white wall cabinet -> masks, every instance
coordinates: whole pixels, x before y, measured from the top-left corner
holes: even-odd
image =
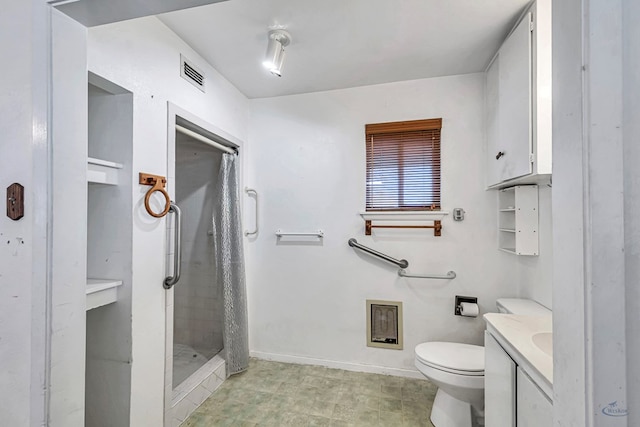
[[[550,0],[537,0],[521,19],[505,41],[487,69],[485,74],[486,124],[487,187],[492,188],[500,188],[518,183],[536,183],[547,179],[551,172],[551,9]]]
[[[518,255],[530,255],[534,256],[539,254],[539,241],[538,189],[538,185],[522,185],[505,188],[499,191],[498,196],[498,247],[502,251]]]
[[[528,427],[553,426],[553,406],[551,402],[542,391],[522,369],[523,368],[517,367],[517,395],[516,399],[517,405],[517,427]]]

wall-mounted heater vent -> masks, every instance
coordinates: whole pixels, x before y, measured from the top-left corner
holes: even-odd
[[[402,302],[372,300],[366,300],[367,314],[367,346],[374,347],[396,349],[403,349],[402,305]]]
[[[190,61],[182,55],[180,55],[181,63],[181,68],[180,73],[181,77],[188,81],[203,92],[205,92],[205,76],[203,72],[196,66]]]

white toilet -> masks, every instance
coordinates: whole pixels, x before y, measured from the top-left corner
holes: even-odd
[[[430,418],[435,427],[475,427],[484,425],[484,347],[480,346],[459,343],[441,342],[428,342],[417,345],[415,349],[416,358],[415,362],[416,368],[438,387]],[[547,315],[551,311],[531,300],[509,298],[497,299],[498,312],[525,315]]]

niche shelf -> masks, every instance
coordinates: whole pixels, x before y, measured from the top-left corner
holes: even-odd
[[[118,170],[123,169],[123,164],[91,157],[87,157],[87,182],[92,183],[111,185],[118,185]]]
[[[498,192],[498,247],[501,251],[517,255],[537,256],[539,252],[538,233],[538,185],[524,185],[522,186],[515,186],[503,189]]]
[[[117,300],[117,288],[124,283],[120,280],[98,279],[87,279],[86,290],[86,311],[99,307],[116,302]]]
[[[85,383],[85,426],[103,425],[106,418],[111,425],[129,425],[130,400],[113,398],[131,393],[132,321],[132,275],[133,217],[133,133],[133,93],[89,71],[88,82],[87,188],[87,240],[86,244],[87,276],[85,287],[86,315],[86,363],[84,367]]]

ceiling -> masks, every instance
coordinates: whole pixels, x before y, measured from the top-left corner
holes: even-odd
[[[59,10],[86,26],[89,27],[145,16],[152,14],[157,14],[185,8],[199,6],[225,0],[156,0],[152,1],[146,0],[110,0],[106,1],[100,0],[46,0]]]
[[[219,72],[249,98],[270,97],[448,75],[482,72],[530,0],[231,0],[205,6],[163,14],[158,17],[211,64]],[[292,35],[292,42],[287,48],[282,77],[272,76],[261,64],[267,47],[267,32],[273,28],[284,28]]]

